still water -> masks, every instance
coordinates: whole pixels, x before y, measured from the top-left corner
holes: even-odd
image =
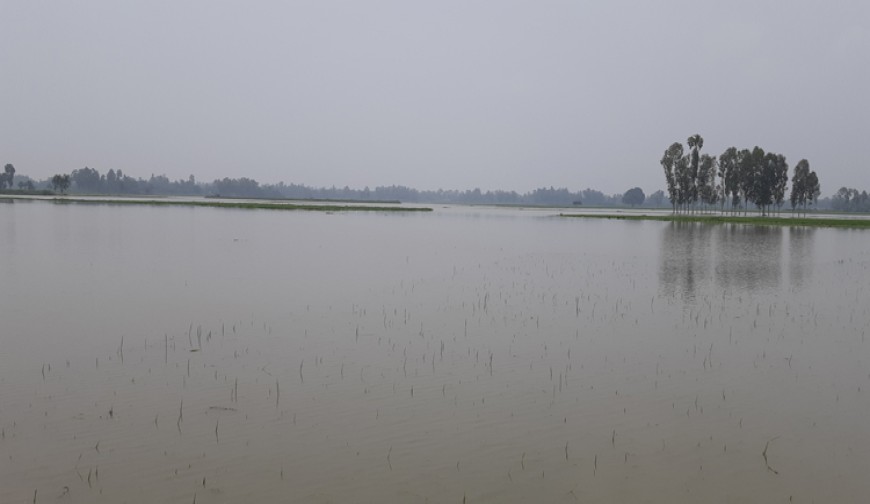
[[[0,502],[518,502],[862,502],[870,496],[870,291],[870,232],[567,219],[547,211],[443,206],[428,214],[307,213],[205,208],[72,205],[17,201],[0,205]]]

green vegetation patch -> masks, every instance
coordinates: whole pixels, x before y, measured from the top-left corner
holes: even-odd
[[[684,214],[668,215],[622,214],[563,214],[559,216],[566,217],[628,220],[641,221],[639,220],[655,221],[680,222],[694,222],[712,224],[738,224],[768,226],[793,226],[816,227],[852,228],[870,228],[870,219],[850,219],[819,217],[790,217],[708,215],[688,215]]]
[[[402,203],[398,200],[380,200],[337,198],[288,198],[266,197],[241,197],[214,195],[206,195],[205,199],[230,200],[250,200],[275,201],[306,201],[320,203],[351,203],[360,204],[364,203],[373,204],[386,204],[397,205]]]
[[[52,191],[48,190],[11,189],[7,190],[0,190],[0,195],[17,196],[51,196],[56,194]]]
[[[418,212],[432,211],[432,208],[420,207],[378,206],[366,205],[346,205],[300,204],[257,202],[209,201],[187,201],[153,200],[109,199],[56,198],[50,201],[60,204],[98,204],[121,205],[208,207],[242,209],[288,210],[330,212],[366,211],[373,212]]]

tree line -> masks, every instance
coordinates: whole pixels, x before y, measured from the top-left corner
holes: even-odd
[[[870,212],[870,196],[866,190],[860,191],[854,188],[841,187],[831,198],[831,207],[833,210],[847,212]]]
[[[764,210],[779,209],[785,204],[788,164],[783,156],[765,152],[759,147],[741,150],[731,147],[716,158],[701,152],[704,138],[694,134],[687,148],[676,142],[666,150],[661,162],[664,168],[668,192],[657,190],[646,196],[640,187],[634,187],[622,194],[609,195],[594,189],[571,191],[565,188],[543,187],[525,193],[497,190],[420,190],[400,185],[355,189],[347,187],[314,187],[301,184],[264,184],[247,177],[217,179],[211,182],[199,182],[192,175],[185,179],[171,180],[164,175],[152,175],[147,179],[133,177],[119,170],[111,169],[104,174],[95,169],[87,167],[40,180],[17,174],[13,164],[6,164],[0,175],[0,191],[13,190],[36,192],[53,190],[60,193],[145,195],[218,196],[250,198],[327,199],[337,200],[392,201],[420,203],[571,206],[578,205],[603,207],[638,206],[661,208],[671,207],[673,211],[697,211],[716,208],[733,211],[746,210],[751,203]],[[865,191],[843,187],[833,196],[818,200],[820,189],[818,178],[805,159],[795,165],[788,200],[792,208],[806,210],[809,205],[847,212],[870,212],[870,198]]]
[[[731,212],[747,211],[749,204],[754,204],[764,215],[781,209],[785,202],[789,179],[788,172],[789,166],[783,154],[766,152],[760,147],[739,150],[735,147],[730,147],[717,157],[701,152],[705,140],[697,134],[687,138],[687,150],[677,141],[666,149],[660,161],[664,171],[668,194],[674,212],[690,212],[718,207],[723,213],[727,207]],[[795,167],[789,199],[792,209],[804,209],[817,202],[821,190],[817,174],[810,170],[809,162],[803,158]]]
[[[262,184],[249,177],[216,179],[211,182],[198,182],[192,174],[186,179],[171,180],[164,175],[152,175],[147,179],[133,177],[119,170],[110,169],[105,174],[89,166],[66,173],[59,173],[43,181],[35,181],[26,177],[19,185],[26,183],[30,186],[19,188],[33,190],[52,190],[59,193],[146,195],[210,196],[247,198],[327,199],[338,200],[384,201],[398,201],[414,203],[444,203],[469,204],[567,206],[577,205],[598,206],[622,206],[623,194],[608,195],[594,189],[572,191],[566,188],[542,187],[526,193],[498,190],[483,191],[478,188],[470,190],[419,190],[401,185],[381,186],[373,188],[354,189],[347,187],[330,187],[320,188],[291,183]]]

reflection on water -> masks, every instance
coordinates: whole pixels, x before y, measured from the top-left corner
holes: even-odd
[[[689,299],[694,299],[698,282],[704,284],[709,282],[710,266],[714,246],[711,242],[712,226],[699,225],[695,223],[674,222],[667,225],[663,230],[660,241],[661,253],[660,284],[663,293],[667,295],[681,294]]]
[[[783,235],[787,231],[781,227],[726,225],[719,228],[714,241],[717,252],[716,282],[719,287],[733,290],[750,292],[765,291],[771,294],[776,293],[782,286],[782,271],[784,267],[782,252]]]
[[[812,281],[814,266],[814,260],[815,228],[810,228],[796,227],[787,230],[788,236],[789,264],[789,277],[792,287],[797,288],[802,288],[807,283]]]
[[[706,292],[723,291],[776,294],[779,290],[801,287],[810,280],[813,272],[813,247],[814,229],[739,225],[735,224],[707,225],[696,223],[668,223],[662,231],[659,276],[661,293],[668,295],[678,294],[689,300],[695,299],[699,291]],[[788,239],[788,254],[784,254],[784,243]]]
[[[196,208],[108,207],[15,203],[0,210],[0,502],[36,502],[653,502],[862,502],[868,493],[870,317],[870,234],[863,232],[562,219],[541,211],[453,207],[415,215],[312,214]]]

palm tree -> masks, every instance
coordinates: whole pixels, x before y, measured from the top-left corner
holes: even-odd
[[[698,188],[699,166],[699,152],[703,145],[703,138],[698,134],[689,137],[687,141],[688,147],[692,149],[690,170],[691,181],[690,192],[690,200],[693,204],[698,201],[699,186]]]

